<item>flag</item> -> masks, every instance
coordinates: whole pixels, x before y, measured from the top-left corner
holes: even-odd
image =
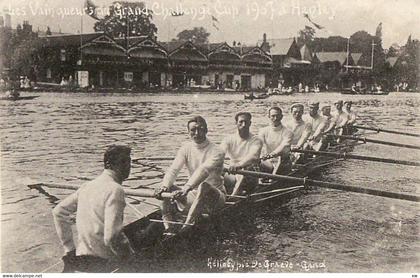
[[[96,20],[100,20],[97,14],[97,10],[96,12],[97,6],[90,0],[86,0],[85,3],[85,10],[86,14],[95,19]]]
[[[324,27],[312,21],[308,14],[307,13],[303,13],[303,16],[308,19],[308,21],[312,23],[317,29],[323,29]]]
[[[211,17],[213,21],[219,23],[218,19],[212,15]]]

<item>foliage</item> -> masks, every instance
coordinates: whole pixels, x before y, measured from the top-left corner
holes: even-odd
[[[209,43],[208,38],[210,35],[205,28],[201,27],[195,27],[192,29],[188,30],[184,30],[177,34],[177,39],[173,41],[179,41],[183,42],[190,41],[196,44],[204,44]]]
[[[157,32],[157,28],[153,22],[152,24],[153,15],[153,11],[147,8],[143,2],[114,2],[109,8],[109,14],[95,23],[94,28],[95,32],[101,31],[106,33],[113,37],[138,36],[143,35],[154,36]]]
[[[300,47],[306,44],[308,44],[314,40],[315,34],[316,33],[315,29],[309,26],[305,26],[305,28],[299,31],[299,35],[297,39],[298,46]]]

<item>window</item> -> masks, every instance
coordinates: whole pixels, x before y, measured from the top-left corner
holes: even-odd
[[[65,49],[61,49],[60,52],[60,60],[64,62],[65,60],[66,62],[66,50]]]

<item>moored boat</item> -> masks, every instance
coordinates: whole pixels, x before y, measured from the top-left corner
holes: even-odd
[[[250,94],[246,94],[244,95],[244,99],[251,99],[249,100],[258,99],[265,99],[269,97],[270,95],[266,93],[257,94],[251,93]]]
[[[40,97],[38,96],[1,96],[0,99],[1,100],[13,101],[24,100],[30,100]]]

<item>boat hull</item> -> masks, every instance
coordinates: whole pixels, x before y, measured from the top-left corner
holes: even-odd
[[[300,183],[294,183],[281,181],[271,183],[259,184],[253,193],[266,192],[283,188],[283,191],[269,195],[262,195],[260,197],[236,200],[229,199],[225,206],[214,214],[199,219],[197,223],[193,226],[189,226],[172,236],[162,236],[163,224],[160,222],[153,222],[149,220],[154,219],[161,220],[162,218],[160,211],[154,212],[125,226],[124,231],[138,253],[148,253],[139,256],[143,258],[151,255],[166,254],[172,250],[179,250],[179,243],[185,239],[189,245],[192,239],[199,235],[203,235],[203,231],[210,230],[214,231],[219,229],[219,223],[227,223],[232,221],[228,219],[241,219],[239,215],[259,210],[254,207],[266,206],[270,203],[274,203],[277,205],[288,202],[288,200],[297,196],[305,189]],[[289,176],[304,178],[315,171],[342,160],[335,158],[320,156],[314,158],[308,162],[297,167],[289,173]],[[339,145],[329,148],[328,151],[337,152],[350,152],[357,143],[354,141],[347,141]]]

